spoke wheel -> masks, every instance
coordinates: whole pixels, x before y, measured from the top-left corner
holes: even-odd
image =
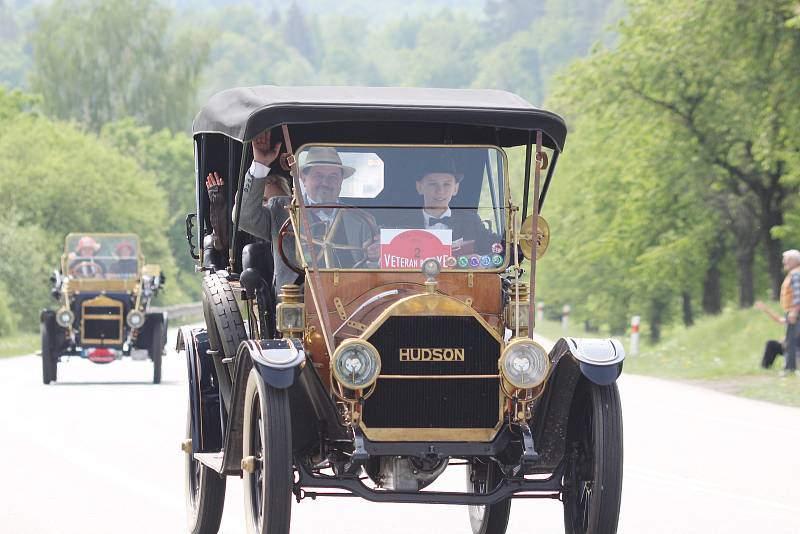
[[[214,534],[218,532],[223,512],[226,486],[226,479],[214,471],[193,458],[193,454],[190,452],[185,454],[185,493],[188,525],[190,534]],[[192,436],[191,427],[191,409],[187,414],[186,436],[189,440]]]
[[[293,478],[291,439],[291,427],[288,391],[266,385],[256,369],[252,369],[249,376],[245,395],[243,444],[243,458],[255,458],[251,471],[243,470],[245,513],[248,531],[252,534],[289,534]]]
[[[474,506],[468,506],[469,518],[473,534],[503,534],[506,530],[510,513],[511,500],[507,499],[494,505]],[[502,473],[496,463],[490,461],[486,464],[474,463],[467,466],[467,488],[474,493],[487,493],[494,489],[502,479]]]
[[[578,384],[572,404],[570,414],[565,455],[564,496],[565,534],[614,534],[617,530],[621,498],[623,457],[622,422],[621,409],[617,385],[599,386],[584,380]]]

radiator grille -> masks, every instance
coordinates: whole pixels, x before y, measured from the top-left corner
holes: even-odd
[[[81,344],[86,345],[118,345],[122,343],[123,337],[123,313],[124,307],[122,302],[105,296],[100,296],[83,302],[81,308]]]
[[[88,319],[84,321],[84,331],[83,338],[84,342],[98,342],[101,340],[113,343],[121,338],[121,321],[117,320],[95,319]]]
[[[363,413],[364,424],[371,428],[492,428],[498,423],[500,396],[498,373],[498,359],[500,355],[500,342],[473,316],[433,316],[418,317],[396,316],[388,319],[369,339],[381,354],[382,370],[375,391],[365,402]],[[401,361],[401,349],[463,349],[463,361],[435,361],[433,357],[423,361]],[[452,378],[437,378],[446,375]],[[415,378],[400,378],[408,375]]]

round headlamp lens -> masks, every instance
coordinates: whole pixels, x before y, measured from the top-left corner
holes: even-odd
[[[527,340],[522,342],[514,343],[508,346],[503,356],[501,370],[505,379],[515,387],[523,389],[536,387],[543,382],[549,369],[549,359],[544,349],[536,343]]]
[[[141,327],[144,323],[145,317],[143,313],[137,310],[132,310],[127,316],[127,323],[129,327],[133,328],[137,328]]]
[[[334,354],[333,369],[335,377],[341,384],[349,389],[362,389],[374,384],[380,371],[380,358],[376,349],[370,344],[358,340],[341,345]]]
[[[67,309],[62,309],[57,312],[56,317],[56,321],[59,326],[66,328],[72,325],[74,319],[74,315],[72,311]]]

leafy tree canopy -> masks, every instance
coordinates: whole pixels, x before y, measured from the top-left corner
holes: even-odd
[[[43,96],[44,110],[58,119],[75,119],[97,131],[107,122],[130,116],[157,129],[166,128],[175,130],[187,128],[193,110],[198,79],[207,57],[207,41],[187,31],[173,36],[169,31],[170,13],[152,0],[123,0],[112,2],[101,0],[56,0],[53,4],[38,11],[37,26],[32,38],[35,61],[32,76],[32,88]]]

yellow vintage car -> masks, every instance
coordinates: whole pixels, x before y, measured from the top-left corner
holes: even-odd
[[[124,356],[153,361],[153,383],[160,383],[162,357],[166,343],[167,327],[167,313],[148,310],[150,303],[164,285],[164,277],[158,265],[146,265],[140,250],[139,238],[136,234],[114,233],[71,233],[65,237],[65,246],[60,265],[51,278],[52,285],[51,294],[58,303],[57,309],[46,309],[41,312],[42,358],[43,382],[48,384],[57,380],[58,363],[65,357],[82,357],[99,364],[109,363]]]
[[[550,232],[540,212],[567,135],[564,120],[506,91],[449,89],[263,86],[231,89],[214,95],[194,120],[197,213],[187,217],[187,238],[201,271],[205,326],[181,328],[177,346],[186,358],[189,381],[189,414],[183,450],[186,454],[186,492],[190,533],[210,533],[219,530],[228,475],[243,480],[247,532],[263,534],[288,534],[293,499],[359,497],[371,501],[463,505],[474,533],[499,534],[505,532],[513,499],[519,499],[514,508],[534,526],[537,518],[525,511],[526,498],[562,500],[567,533],[615,533],[619,511],[622,469],[621,407],[616,384],[625,354],[616,340],[560,339],[549,353],[533,338],[536,261],[545,252]],[[467,473],[462,491],[435,491],[428,487],[449,468]],[[512,149],[520,155],[512,177],[508,154]],[[340,514],[347,514],[348,499],[342,499]]]

